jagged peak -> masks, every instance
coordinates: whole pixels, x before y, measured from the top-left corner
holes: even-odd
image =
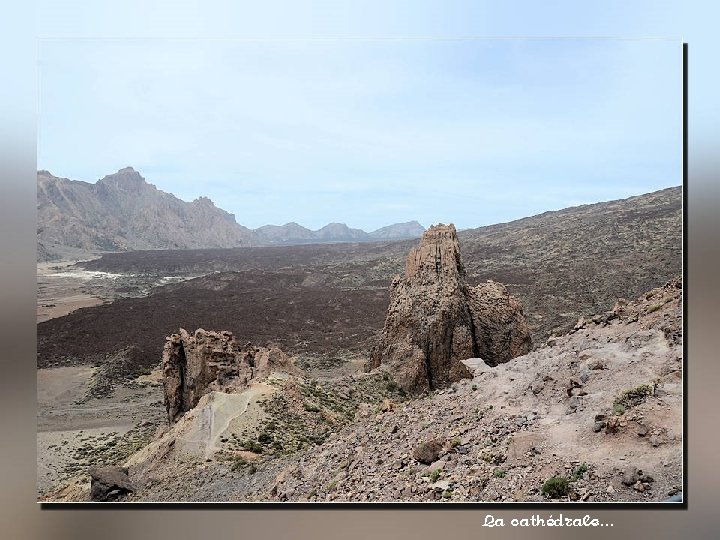
[[[466,274],[461,259],[458,238],[454,224],[447,224],[440,223],[429,227],[423,232],[419,246],[412,248],[406,260],[405,271],[405,277],[409,280],[431,281],[457,279]]]
[[[207,205],[214,207],[215,207],[215,205],[211,199],[209,197],[205,196],[200,196],[192,202]]]
[[[146,183],[144,177],[137,171],[133,168],[128,166],[120,169],[115,173],[107,175],[97,182],[103,184],[113,184],[119,186],[135,187],[138,188]]]

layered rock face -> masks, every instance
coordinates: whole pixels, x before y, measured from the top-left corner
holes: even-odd
[[[163,352],[162,362],[164,389],[164,400],[170,424],[181,417],[183,413],[195,407],[202,396],[210,391],[237,392],[248,386],[251,380],[261,380],[275,370],[293,374],[299,373],[288,356],[277,347],[266,348],[256,347],[249,343],[242,347],[237,344],[231,332],[225,331],[218,332],[199,329],[191,334],[181,328],[179,333],[167,337]]]
[[[488,365],[496,365],[528,352],[532,349],[530,335],[520,303],[508,293],[502,284],[491,282],[472,288],[466,283],[455,226],[440,224],[426,230],[419,245],[411,250],[407,258],[404,275],[396,277],[392,282],[390,303],[380,343],[374,352],[369,365],[371,369],[387,363],[398,382],[407,392],[416,393],[446,386],[455,381],[471,376],[462,360],[481,357]]]

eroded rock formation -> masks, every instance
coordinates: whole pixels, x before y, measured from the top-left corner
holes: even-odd
[[[387,363],[397,381],[407,392],[416,393],[446,386],[455,381],[472,376],[460,361],[470,358],[482,358],[488,365],[496,365],[528,352],[532,349],[530,335],[520,303],[500,283],[490,282],[472,288],[467,284],[455,227],[451,225],[438,224],[425,232],[419,245],[411,250],[407,258],[404,275],[394,278],[391,287],[390,302],[380,343],[374,352],[369,367],[374,368]]]
[[[173,423],[185,412],[193,408],[204,394],[212,390],[228,392],[239,391],[248,386],[251,380],[261,380],[274,371],[280,371],[288,373],[299,373],[288,356],[277,347],[256,347],[249,343],[242,347],[237,344],[231,332],[225,331],[206,331],[200,328],[192,334],[181,328],[179,333],[167,337],[163,352],[162,362],[164,389],[164,399],[169,421]]]

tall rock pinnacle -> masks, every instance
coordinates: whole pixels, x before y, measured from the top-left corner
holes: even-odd
[[[404,275],[394,278],[391,287],[390,303],[380,342],[373,354],[369,365],[371,369],[386,363],[399,383],[407,392],[416,393],[443,387],[471,375],[461,360],[480,357],[489,365],[496,365],[528,352],[531,347],[530,334],[519,302],[509,294],[502,284],[491,282],[472,288],[467,284],[461,259],[457,234],[453,224],[431,226],[423,235],[420,244],[411,250],[407,258]]]

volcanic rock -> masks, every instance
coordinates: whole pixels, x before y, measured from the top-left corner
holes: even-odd
[[[411,250],[406,261],[404,275],[396,277],[391,284],[390,302],[380,342],[374,352],[368,367],[372,369],[384,364],[388,365],[400,386],[408,392],[415,393],[445,387],[453,382],[472,376],[461,360],[480,357],[489,365],[494,366],[531,351],[531,339],[520,303],[510,295],[502,284],[490,282],[472,288],[468,286],[461,258],[456,230],[453,225],[438,224],[426,230],[419,245]]]
[[[441,438],[438,438],[423,442],[413,449],[413,458],[420,462],[428,465],[438,460],[441,452],[445,444],[445,440]]]
[[[92,501],[103,502],[107,502],[117,500],[125,495],[135,491],[135,489],[128,476],[128,469],[117,466],[96,466],[91,468],[87,471],[91,478],[91,482],[90,497]]]
[[[225,331],[218,332],[199,329],[192,334],[181,328],[179,333],[167,337],[163,352],[162,362],[165,404],[170,424],[174,422],[185,412],[193,408],[204,394],[212,390],[230,392],[238,391],[248,386],[251,380],[261,380],[274,371],[280,371],[288,373],[299,373],[288,356],[277,347],[256,347],[249,343],[243,347],[238,346],[231,332]]]

